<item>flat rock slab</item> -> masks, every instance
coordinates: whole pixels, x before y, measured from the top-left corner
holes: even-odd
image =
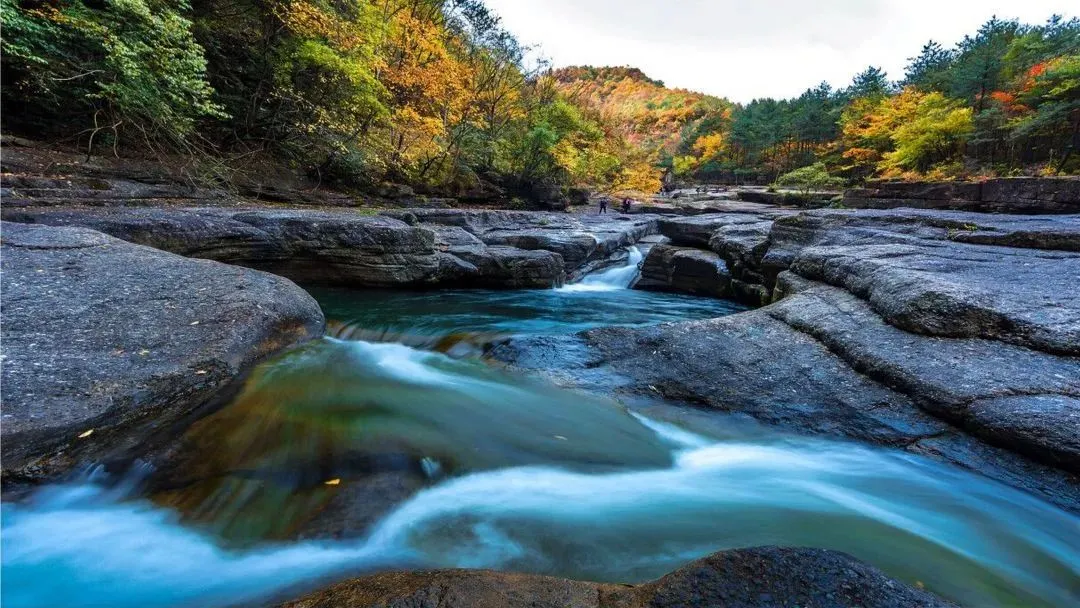
[[[789,269],[801,276],[844,288],[867,301],[891,324],[914,333],[952,337],[993,339],[1064,355],[1080,355],[1080,299],[1075,296],[1080,280],[1080,253],[1057,249],[1031,249],[1012,246],[976,244],[952,240],[956,229],[939,225],[945,218],[917,222],[909,213],[864,215],[851,212],[809,212],[776,221],[770,234],[768,251],[761,262],[766,273]],[[979,220],[969,215],[952,218],[960,223],[971,222],[972,233],[1018,224],[1019,220]],[[1050,224],[1059,236],[1069,232],[1077,220],[1070,215],[1063,222]]]
[[[124,240],[187,256],[226,262],[269,271],[300,282],[339,285],[388,286],[436,282],[445,264],[442,253],[436,251],[434,233],[391,218],[367,216],[348,211],[279,210],[271,209],[227,210],[214,208],[163,208],[54,209],[28,209],[9,212],[4,216],[11,221],[92,228]]]
[[[778,210],[770,210],[757,213],[716,213],[689,217],[665,218],[658,221],[659,232],[670,239],[674,244],[704,248],[709,248],[712,236],[720,229],[736,226],[756,225],[763,223],[770,225],[772,220],[794,214],[794,211]]]
[[[85,460],[100,462],[132,455],[146,439],[193,411],[261,359],[291,345],[322,334],[325,320],[315,300],[289,280],[265,273],[209,261],[191,259],[123,241],[89,229],[45,227],[4,222],[2,226],[3,312],[3,473],[5,480],[36,480],[60,473]]]
[[[983,339],[953,339],[916,335],[900,330],[881,319],[866,302],[841,289],[806,281],[796,287],[785,285],[785,292],[797,292],[764,310],[786,324],[817,339],[852,368],[904,394],[925,411],[994,444],[1003,446],[1078,475],[1080,469],[1080,358],[1058,356],[1020,346]]]
[[[778,606],[799,606],[803,608],[933,608],[955,606],[943,599],[890,578],[886,574],[843,553],[807,548],[762,547],[724,551],[699,560],[655,581],[636,586],[581,582],[544,576],[471,570],[454,570],[386,573],[350,580],[281,605],[285,608],[407,608],[426,606],[445,608],[674,608],[720,607],[771,608]]]
[[[457,227],[473,235],[484,244],[494,246],[510,246],[527,250],[541,250],[559,254],[563,258],[567,273],[571,274],[592,262],[602,261],[621,249],[632,245],[644,237],[656,233],[656,217],[644,215],[596,214],[574,215],[559,213],[507,211],[485,211],[450,209],[408,209],[400,211],[386,212],[388,216],[404,220],[413,225]]]

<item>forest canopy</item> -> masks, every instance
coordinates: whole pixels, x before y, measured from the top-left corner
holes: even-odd
[[[760,99],[744,104],[665,85],[630,67],[575,67],[552,70],[527,62],[530,53],[479,0],[0,0],[4,129],[35,137],[71,142],[95,154],[134,150],[215,158],[223,163],[254,156],[271,158],[321,183],[362,189],[390,181],[455,195],[494,186],[518,192],[583,188],[611,192],[656,192],[665,169],[689,179],[770,181],[805,166],[851,182],[873,177],[947,178],[1028,173],[1078,173],[1080,163],[1080,21],[1054,17],[1039,26],[994,18],[950,48],[931,41],[912,57],[902,80],[893,83],[879,68],[868,68],[840,90],[823,83],[790,100]]]
[[[822,163],[830,173],[854,181],[871,177],[944,178],[1031,173],[1079,173],[1080,162],[1080,21],[1053,16],[1041,26],[994,18],[950,48],[932,40],[910,59],[902,80],[893,83],[881,69],[872,66],[854,76],[849,86],[837,89],[824,82],[791,99],[757,99],[743,105],[688,91],[668,89],[634,69],[579,67],[556,70],[556,78],[563,93],[620,125],[629,139],[658,156],[658,162],[681,175],[702,180],[752,179],[767,182],[798,168]]]
[[[568,102],[543,70],[525,68],[525,50],[480,0],[1,0],[4,127],[39,137],[66,138],[98,152],[120,147],[234,157],[255,154],[271,155],[327,183],[361,186],[390,181],[463,192],[489,182],[529,188],[534,185],[581,186],[604,190],[656,190],[659,173],[647,156],[588,110]]]

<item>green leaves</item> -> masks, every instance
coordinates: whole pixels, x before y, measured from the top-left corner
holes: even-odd
[[[168,3],[143,0],[108,0],[101,9],[90,8],[81,1],[66,2],[53,9],[49,4],[37,10],[22,9],[15,0],[2,0],[3,22],[3,61],[16,75],[14,82],[5,83],[5,102],[17,96],[30,100],[41,97],[56,99],[55,114],[65,115],[82,108],[85,113],[83,128],[110,123],[114,133],[129,132],[146,141],[184,142],[193,132],[200,117],[223,118],[222,110],[213,100],[213,91],[206,78],[206,62],[202,48],[194,39],[191,22],[180,13],[187,10],[186,2]],[[37,112],[48,113],[48,108],[37,108]]]

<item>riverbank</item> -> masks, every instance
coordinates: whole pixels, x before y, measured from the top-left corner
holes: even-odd
[[[549,288],[608,269],[632,268],[628,247],[637,243],[644,258],[639,288],[738,300],[757,309],[716,318],[588,329],[582,333],[484,338],[478,349],[530,374],[632,403],[647,398],[694,431],[747,418],[778,432],[881,446],[996,481],[1068,519],[1079,512],[1080,313],[1071,294],[1080,277],[1080,220],[1074,215],[1006,215],[943,210],[801,210],[735,201],[717,203],[695,217],[641,213],[604,215],[443,209],[394,209],[367,216],[353,209],[271,206],[245,199],[73,198],[68,194],[30,199],[3,209],[4,319],[4,500],[94,464],[121,475],[139,460],[170,472],[177,439],[227,406],[260,364],[323,335],[323,310],[295,283],[354,288]],[[402,501],[427,485],[428,465],[407,460],[404,469],[420,482],[399,485]],[[362,498],[389,487],[346,482],[341,485]],[[321,600],[342,606],[359,596],[332,590]],[[315,488],[336,476],[317,466],[310,475]],[[379,589],[390,576],[353,584],[352,589]],[[403,578],[392,596],[408,597],[411,583]],[[451,589],[459,584],[453,575],[431,575]],[[219,444],[195,441],[194,456]],[[800,573],[813,562],[783,562]],[[371,338],[334,327],[337,336]],[[396,460],[356,460],[369,467]],[[385,443],[393,456],[402,442]],[[436,363],[440,374],[455,363]]]

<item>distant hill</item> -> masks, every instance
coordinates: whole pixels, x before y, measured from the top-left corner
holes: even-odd
[[[702,132],[720,131],[730,119],[734,106],[729,100],[687,90],[667,88],[662,81],[650,78],[639,69],[631,67],[608,67],[574,66],[553,70],[552,76],[561,92],[576,104],[601,115],[604,123],[617,126],[629,142],[658,155],[658,161],[664,163],[678,154],[685,153]]]

